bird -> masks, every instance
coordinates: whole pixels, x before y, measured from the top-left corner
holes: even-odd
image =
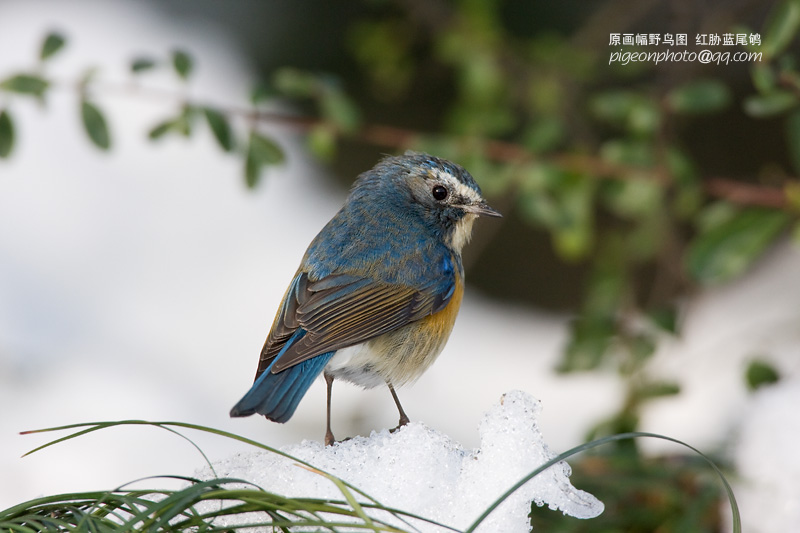
[[[464,294],[464,272],[461,250],[470,239],[475,218],[503,216],[486,202],[476,181],[463,167],[444,159],[424,153],[409,151],[402,155],[386,157],[356,179],[342,207],[311,242],[281,302],[259,358],[256,374],[251,388],[230,411],[231,418],[259,414],[279,424],[288,421],[315,379],[322,373],[327,385],[327,423],[324,441],[327,446],[336,443],[331,427],[331,401],[333,380],[349,381],[366,389],[387,385],[401,417],[397,429],[410,422],[394,388],[415,381],[437,358],[450,336]]]

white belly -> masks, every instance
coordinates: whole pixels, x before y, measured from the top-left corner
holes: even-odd
[[[339,379],[354,383],[368,389],[386,384],[386,379],[377,373],[373,365],[376,355],[370,347],[370,341],[338,350],[325,367],[325,372]]]

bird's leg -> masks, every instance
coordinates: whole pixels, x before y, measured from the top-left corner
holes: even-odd
[[[326,446],[331,446],[336,442],[331,429],[331,407],[332,385],[335,377],[325,371],[324,376],[327,386],[327,420],[325,437],[324,441]]]
[[[404,411],[397,395],[391,383],[387,382],[387,385],[391,393],[399,412],[400,416],[399,422],[398,426],[391,431],[393,432],[404,426],[409,423],[409,419]]]

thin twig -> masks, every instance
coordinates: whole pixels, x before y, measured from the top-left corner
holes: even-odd
[[[787,209],[788,203],[785,192],[782,188],[750,184],[719,177],[712,177],[704,180],[705,191],[711,196],[729,201],[735,204],[781,209]]]
[[[563,152],[540,156],[533,154],[522,145],[512,142],[485,138],[481,143],[484,155],[497,162],[522,164],[538,162],[552,164],[562,169],[606,180],[651,179],[665,185],[671,183],[671,176],[665,168],[659,166],[649,167],[613,163],[594,155]],[[705,192],[711,197],[725,200],[738,205],[756,206],[787,210],[789,206],[784,189],[775,187],[751,184],[723,177],[712,177],[703,180]],[[394,126],[375,124],[365,124],[352,136],[360,141],[372,145],[398,150],[408,149],[416,145],[422,137],[437,135]],[[280,111],[231,106],[218,108],[220,112],[231,118],[242,118],[252,122],[259,122],[288,127],[301,131],[309,131],[323,123],[322,119]],[[113,94],[132,95],[153,100],[171,100],[182,105],[186,104],[186,96],[169,90],[148,87],[136,82],[115,82],[92,80],[92,89]],[[79,84],[67,81],[57,81],[52,85],[75,92]],[[787,178],[786,183],[797,183],[800,187],[800,178]]]

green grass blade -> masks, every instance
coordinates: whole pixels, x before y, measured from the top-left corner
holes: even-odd
[[[23,457],[42,450],[56,444],[96,431],[112,427],[131,425],[146,425],[156,427],[174,432],[171,427],[179,427],[217,435],[244,443],[284,457],[315,471],[323,472],[309,463],[280,450],[254,440],[233,433],[218,429],[190,423],[166,421],[156,422],[141,420],[125,420],[113,422],[100,422],[80,423],[21,432],[21,434],[31,434],[79,429],[81,430],[61,438],[55,439],[29,451]],[[344,481],[340,480],[346,487],[373,502],[379,504],[377,500],[358,488]],[[207,462],[209,460],[203,455]],[[322,473],[329,475],[326,471]],[[187,438],[193,444],[191,440]]]
[[[660,439],[675,443],[685,447],[702,457],[713,469],[721,479],[730,503],[732,514],[733,533],[741,533],[741,520],[738,505],[733,490],[722,472],[713,460],[694,447],[679,440],[659,434],[644,432],[628,432],[605,437],[580,445],[560,454],[542,465],[524,477],[496,500],[466,529],[464,533],[471,533],[504,501],[513,493],[534,477],[548,468],[572,456],[582,452],[611,442],[642,437]]]
[[[126,425],[149,425],[169,431],[187,440],[200,452],[206,462],[211,463],[197,444],[174,428],[190,429],[229,438],[279,455],[329,479],[343,495],[344,501],[323,500],[306,498],[286,498],[266,491],[244,480],[229,478],[200,481],[190,478],[174,477],[191,483],[190,487],[177,491],[160,490],[146,491],[117,491],[69,494],[33,500],[0,512],[0,527],[26,532],[31,530],[25,520],[40,520],[50,512],[62,512],[69,505],[87,530],[103,531],[113,524],[117,531],[168,528],[177,531],[192,528],[203,531],[214,531],[213,521],[221,517],[249,512],[263,512],[271,521],[264,524],[287,531],[291,528],[303,525],[334,531],[337,526],[374,531],[403,531],[368,515],[365,509],[375,509],[389,513],[414,528],[406,519],[415,519],[452,531],[456,529],[408,512],[386,507],[360,489],[289,454],[256,441],[226,431],[184,422],[152,422],[141,420],[126,421],[83,423],[23,432],[27,434],[71,430],[78,430],[66,436],[55,439],[28,452],[26,456],[58,443],[102,429]],[[632,432],[607,437],[583,444],[559,455],[527,475],[491,504],[464,533],[471,533],[509,496],[542,471],[578,453],[610,442],[641,437],[657,438],[684,446],[700,456],[713,468],[722,481],[731,506],[734,532],[741,533],[741,519],[733,490],[722,472],[711,459],[695,448],[676,439],[652,433]],[[200,512],[194,507],[200,502],[240,502],[215,510]],[[332,522],[324,517],[344,516],[361,522]],[[226,488],[229,484],[244,484],[252,489]],[[364,497],[369,502],[360,504],[354,494]],[[161,498],[156,502],[149,498]]]

